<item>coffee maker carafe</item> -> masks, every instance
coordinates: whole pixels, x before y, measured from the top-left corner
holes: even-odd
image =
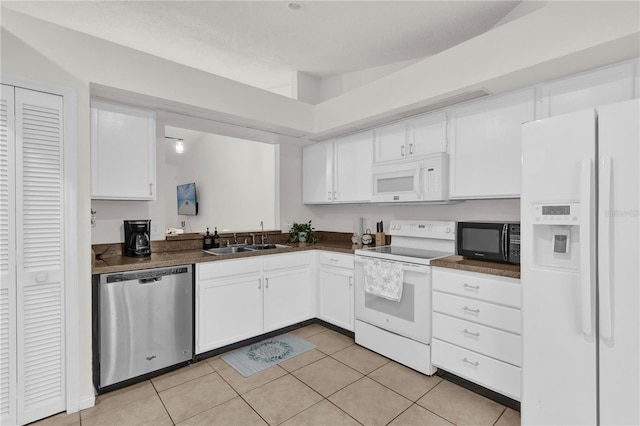
[[[125,255],[132,257],[147,257],[151,255],[150,236],[150,224],[151,220],[124,220],[125,248]]]

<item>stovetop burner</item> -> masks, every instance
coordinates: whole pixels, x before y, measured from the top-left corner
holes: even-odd
[[[356,255],[365,256],[410,263],[429,265],[431,259],[449,256],[455,253],[455,223],[443,221],[407,220],[391,220],[390,233],[392,237],[391,245],[360,249],[356,251]]]
[[[412,248],[387,245],[385,246],[374,247],[360,250],[361,254],[380,253],[378,254],[399,256],[423,259],[431,259],[450,255],[452,253],[444,252]]]

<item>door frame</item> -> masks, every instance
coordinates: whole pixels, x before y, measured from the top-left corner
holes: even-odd
[[[80,410],[79,332],[78,328],[79,312],[79,288],[77,260],[78,256],[78,219],[77,136],[76,90],[74,88],[55,85],[12,75],[3,75],[1,83],[22,88],[62,96],[64,120],[63,127],[63,140],[64,208],[64,250],[65,314],[65,351],[66,409],[69,414]],[[82,403],[88,407],[93,405],[93,400],[89,402]]]

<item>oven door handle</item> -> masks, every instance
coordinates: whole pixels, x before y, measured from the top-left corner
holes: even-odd
[[[431,274],[431,267],[426,265],[413,264],[385,259],[377,258],[373,258],[364,256],[360,256],[356,255],[354,261],[360,263],[364,263],[365,259],[373,259],[396,263],[401,263],[403,272],[411,272],[416,273]]]

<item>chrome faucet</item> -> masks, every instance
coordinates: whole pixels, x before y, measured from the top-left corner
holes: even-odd
[[[261,244],[263,244],[264,245],[266,241],[266,235],[264,233],[264,228],[263,221],[260,222],[261,230]]]
[[[250,233],[250,236],[252,241],[252,245],[256,245],[256,235],[254,233]]]
[[[233,233],[234,245],[238,245],[238,238],[236,233],[235,232]]]

